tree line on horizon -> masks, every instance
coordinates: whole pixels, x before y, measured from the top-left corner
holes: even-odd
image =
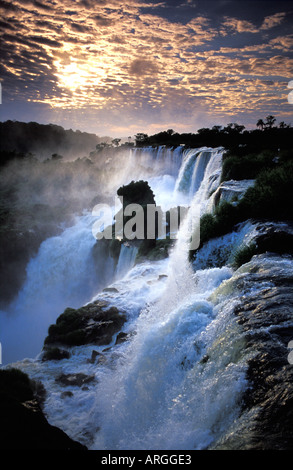
[[[122,149],[126,147],[141,147],[150,146],[154,147],[164,145],[170,147],[176,147],[181,145],[187,148],[197,148],[205,146],[212,147],[222,147],[239,155],[260,151],[265,148],[276,150],[280,148],[292,148],[293,136],[293,127],[283,121],[276,125],[276,117],[269,114],[265,119],[259,119],[256,124],[257,129],[247,130],[244,125],[236,123],[229,123],[225,126],[215,125],[210,128],[199,128],[196,133],[179,133],[170,129],[151,135],[144,133],[137,133],[132,141],[131,135],[124,143],[121,138],[99,137],[94,134],[79,131],[67,130],[60,126],[52,124],[39,124],[35,122],[26,123],[15,121],[0,122],[0,137],[1,141],[0,156],[0,166],[8,161],[15,158],[22,158],[28,154],[41,153],[54,159],[80,152],[84,156],[93,150],[97,152],[105,148]]]
[[[291,148],[293,140],[293,127],[283,121],[276,126],[276,119],[274,115],[269,115],[264,119],[259,119],[256,124],[257,129],[251,130],[245,129],[245,126],[235,123],[230,123],[225,126],[215,125],[210,128],[199,128],[196,133],[178,133],[171,129],[166,130],[150,136],[144,133],[139,133],[135,135],[135,141],[136,147],[153,146],[164,145],[169,146],[202,147],[202,146],[215,147],[223,146],[228,150],[233,150],[239,152],[247,153],[247,151],[257,151],[266,148],[278,149],[280,145],[284,148]]]

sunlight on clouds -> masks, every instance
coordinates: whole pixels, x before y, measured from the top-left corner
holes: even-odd
[[[5,35],[3,70],[5,80],[11,83],[11,95],[18,93],[28,101],[45,104],[58,111],[67,110],[86,112],[110,113],[114,116],[125,115],[129,120],[132,113],[141,117],[158,114],[157,126],[162,125],[162,118],[171,125],[170,114],[180,126],[178,115],[187,122],[186,110],[190,109],[191,116],[206,114],[219,117],[247,112],[272,104],[271,114],[282,107],[284,100],[284,81],[292,78],[293,62],[289,54],[293,45],[293,36],[289,34],[282,35],[277,27],[285,22],[286,13],[281,12],[265,16],[259,23],[224,15],[218,23],[194,8],[190,17],[185,22],[173,21],[159,14],[167,8],[165,2],[151,3],[135,0],[130,0],[125,4],[118,0],[97,1],[85,0],[78,2],[55,0],[46,3],[47,7],[42,9],[39,2],[15,0],[14,7],[7,12],[10,26]],[[275,35],[268,37],[269,32],[276,30]],[[182,5],[191,4],[186,0],[182,1]],[[127,125],[121,122],[121,129]],[[241,38],[250,38],[247,42]]]
[[[262,23],[261,29],[265,30],[268,29],[272,28],[282,23],[286,15],[286,13],[284,12],[280,12],[273,15],[267,16],[264,20],[263,25]]]
[[[57,75],[59,83],[66,88],[72,91],[74,91],[81,86],[84,86],[87,82],[90,76],[90,74],[87,70],[83,70],[74,62],[64,66],[60,62],[56,61],[54,63],[57,69]]]

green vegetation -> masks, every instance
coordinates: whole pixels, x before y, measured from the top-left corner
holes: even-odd
[[[280,220],[284,219],[292,220],[293,216],[292,206],[293,194],[293,158],[289,161],[287,161],[273,169],[265,169],[256,180],[255,185],[247,190],[243,198],[237,206],[241,219],[248,218],[256,218]]]
[[[233,264],[236,269],[240,267],[243,264],[249,262],[254,255],[257,254],[257,248],[256,244],[252,243],[248,245],[243,247],[238,250],[237,251],[234,256]]]
[[[273,169],[291,159],[292,157],[293,148],[288,149],[278,150],[265,149],[258,153],[254,153],[245,155],[239,154],[234,154],[228,151],[223,158],[223,165],[221,179],[223,181],[231,180],[254,179],[265,170]]]
[[[153,240],[145,240],[145,242],[140,245],[136,258],[136,261],[139,262],[146,258],[149,260],[158,260],[166,258],[169,254],[169,250],[173,247],[174,241],[167,237],[166,239],[157,239],[155,245],[148,246],[148,242]]]
[[[29,259],[36,253],[41,242],[49,236],[59,233],[61,225],[72,224],[74,214],[80,213],[84,208],[91,209],[99,202],[100,189],[120,162],[123,149],[120,139],[102,138],[77,131],[66,131],[59,126],[7,121],[0,124],[1,149],[0,156],[1,173],[0,180],[0,276],[2,281],[0,289],[1,308],[10,302],[25,280],[25,268]],[[292,219],[292,193],[293,127],[283,122],[277,125],[274,115],[257,121],[255,130],[248,130],[236,123],[199,129],[196,133],[178,133],[171,129],[149,136],[143,132],[135,135],[136,147],[164,145],[174,147],[181,145],[194,148],[204,146],[225,148],[221,181],[229,180],[256,179],[256,184],[248,190],[240,201],[234,200],[232,204],[223,203],[218,206],[213,214],[204,215],[201,221],[201,243],[231,231],[236,224],[249,218],[264,219]],[[155,197],[146,181],[132,181],[129,185],[118,188],[118,194],[124,197],[124,206],[135,202],[144,207],[148,204],[155,204]],[[171,240],[144,240],[139,247],[139,257],[151,255],[155,258],[166,256]],[[74,149],[86,153],[89,148],[89,156],[71,161],[61,157]],[[111,256],[117,260],[120,252],[121,241],[113,239],[107,247]],[[111,163],[107,163],[109,155],[114,156]],[[128,215],[123,224],[132,217]],[[109,151],[100,151],[109,147]],[[127,145],[132,145],[129,138]],[[37,151],[38,160],[34,155]]]
[[[139,180],[141,181],[134,181],[124,186],[120,187],[117,191],[117,195],[123,197],[123,208],[130,204],[138,204],[143,207],[149,204],[155,204],[155,200],[153,192],[150,187],[147,181]]]
[[[259,154],[250,154],[242,156],[233,155],[229,155],[224,156],[223,163],[221,179],[223,181],[234,180],[251,179],[255,179],[265,168],[269,169],[275,167],[275,162],[276,152],[269,150],[265,150]]]
[[[274,168],[268,168],[265,166],[259,172],[254,185],[248,189],[241,200],[236,204],[229,203],[225,201],[218,205],[212,214],[205,214],[201,217],[200,224],[200,233],[201,245],[213,238],[221,236],[231,231],[235,225],[248,219],[281,221],[284,220],[293,220],[292,202],[293,198],[293,153],[287,152],[275,163]],[[191,258],[194,256],[195,252],[191,251],[190,254]]]
[[[58,155],[70,156],[79,154],[84,155],[90,152],[102,138],[100,138],[94,134],[79,131],[67,130],[60,126],[52,124],[45,125],[34,122],[27,123],[9,120],[0,124],[0,139],[1,143],[0,162],[0,166],[16,157],[20,157],[24,158],[29,153],[37,153],[47,158],[53,154]]]
[[[200,234],[201,244],[207,241],[212,238],[218,237],[227,233],[233,229],[234,225],[240,222],[238,207],[225,201],[217,206],[213,214],[205,214],[201,217],[200,224]]]
[[[117,194],[119,197],[123,196],[123,226],[124,228],[128,221],[132,219],[133,215],[125,215],[124,212],[126,207],[131,204],[137,204],[141,206],[143,210],[144,222],[144,239],[139,242],[140,255],[146,253],[152,249],[156,246],[156,239],[148,239],[147,234],[147,204],[155,205],[155,199],[154,194],[149,185],[147,181],[141,180],[137,182],[133,181],[127,185],[121,187],[117,190]],[[117,255],[118,249],[117,244],[113,246]],[[137,230],[136,223],[132,229]],[[132,241],[127,239],[126,241]],[[156,231],[157,234],[157,228]]]
[[[195,133],[184,133],[180,134],[171,129],[149,136],[143,133],[139,133],[135,137],[137,147],[167,145],[165,146],[174,147],[180,145],[184,145],[190,148],[196,148],[204,146],[213,147],[217,147],[222,146],[227,150],[229,155],[242,156],[252,154],[260,154],[265,148],[274,151],[291,148],[293,139],[293,129],[290,125],[283,122],[279,123],[279,126],[275,125],[276,119],[274,116],[267,116],[265,120],[258,120],[257,125],[258,129],[250,130],[246,130],[244,126],[236,123],[230,123],[225,126],[216,125],[211,128],[201,128]]]
[[[144,240],[134,240],[134,243],[139,246],[136,261],[137,263],[146,258],[150,260],[157,260],[162,259],[168,256],[170,248],[174,245],[174,240],[171,240],[169,236],[172,216],[178,215],[178,224],[179,226],[181,221],[180,219],[185,217],[187,210],[185,207],[179,207],[170,208],[166,213],[166,239],[158,239],[158,233],[159,215],[155,214],[155,239],[149,239],[147,232],[148,223],[147,218],[147,204],[156,205],[155,201],[155,197],[148,183],[148,182],[140,180],[136,182],[133,181],[127,185],[120,187],[117,192],[117,196],[123,196],[123,209],[125,209],[128,204],[139,204],[142,208],[144,212]],[[117,239],[110,242],[110,252],[115,259],[120,251],[120,243]],[[124,215],[123,222],[123,227],[132,217],[132,215],[128,216]],[[126,241],[132,243],[131,239]]]

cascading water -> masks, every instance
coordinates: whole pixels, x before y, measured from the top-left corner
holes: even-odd
[[[34,378],[41,380],[48,392],[44,408],[49,421],[92,449],[202,449],[214,442],[231,424],[237,415],[237,399],[245,387],[245,364],[227,360],[229,355],[235,355],[234,338],[241,333],[231,313],[232,307],[228,297],[216,304],[211,301],[211,295],[217,287],[232,276],[231,269],[226,266],[212,269],[202,268],[195,271],[188,260],[191,230],[198,230],[199,216],[209,208],[209,195],[219,185],[223,150],[206,148],[187,151],[180,148],[172,162],[166,186],[162,186],[161,162],[157,159],[158,174],[151,173],[149,181],[158,202],[179,204],[187,196],[189,210],[179,229],[177,241],[168,259],[152,262],[147,261],[133,267],[135,251],[126,246],[122,246],[115,279],[108,292],[98,292],[91,300],[102,299],[126,312],[128,319],[123,330],[131,336],[126,342],[116,345],[113,337],[112,348],[95,347],[105,360],[97,365],[88,361],[94,347],[89,345],[73,348],[63,370],[69,373],[83,372],[95,376],[95,381],[85,389],[72,389],[72,396],[62,397],[62,386],[55,381],[56,375],[64,365],[50,361],[46,363],[34,360],[21,362],[17,365]],[[140,154],[140,162],[145,164],[145,170],[139,169],[140,176],[147,176],[149,158],[154,159],[154,150],[134,150]],[[88,270],[82,282],[88,283],[93,272],[89,267],[86,250],[81,256]],[[50,292],[45,290],[42,294],[45,305],[50,297]],[[160,159],[167,153],[166,149],[160,149]],[[52,272],[48,273],[48,281],[54,271],[52,261]],[[175,166],[179,175],[175,180]],[[134,164],[132,155],[128,164]],[[92,237],[89,246],[96,241]],[[78,265],[81,260],[74,258]],[[89,290],[85,296],[89,300]],[[226,335],[226,347],[223,339]]]
[[[114,277],[110,275],[114,267],[108,266],[108,277],[103,270],[103,275],[97,273],[92,253],[95,242],[91,230],[94,218],[88,214],[77,218],[76,224],[68,228],[60,235],[49,238],[41,244],[38,254],[31,259],[26,269],[27,273],[26,280],[18,295],[9,307],[7,312],[3,312],[0,318],[1,341],[5,352],[4,362],[11,362],[22,357],[33,357],[40,352],[49,326],[66,307],[78,307],[82,305],[98,290]]]
[[[38,254],[28,263],[26,280],[20,292],[6,311],[1,312],[0,319],[0,340],[4,350],[3,359],[4,363],[9,363],[24,357],[33,357],[40,351],[49,326],[66,307],[78,307],[89,301],[93,295],[112,281],[124,275],[133,266],[137,249],[133,247],[122,247],[117,267],[114,266],[113,259],[103,253],[103,247],[96,246],[96,259],[99,259],[98,264],[94,263],[92,250],[96,243],[91,230],[95,219],[91,214],[76,217],[76,224],[68,228],[59,236],[49,238],[41,244]],[[161,147],[158,152],[154,149],[135,149],[125,154],[123,162],[124,171],[117,170],[117,174],[113,173],[112,191],[114,197],[118,185],[126,184],[132,179],[146,178],[150,176],[149,169],[152,168],[153,182],[156,190],[162,186],[162,180],[165,180],[165,190],[161,193],[167,195],[166,200],[173,189],[173,180],[180,163],[182,148],[178,147],[175,151]],[[162,175],[164,164],[166,174]]]
[[[138,251],[138,248],[134,246],[130,246],[129,244],[125,243],[123,243],[121,247],[121,248],[117,265],[116,270],[116,278],[121,278],[133,267],[135,263],[135,259]]]
[[[199,188],[205,173],[206,168],[213,153],[211,150],[212,149],[204,148],[202,149],[192,149],[185,152],[184,155],[183,160],[176,183],[175,190],[176,192],[183,193],[189,196],[190,200]]]
[[[197,382],[200,369],[198,362],[204,351],[203,343],[200,338],[214,317],[213,305],[208,301],[208,297],[221,282],[231,276],[231,270],[226,268],[193,272],[188,257],[190,233],[189,226],[195,214],[195,208],[199,205],[201,210],[196,212],[197,217],[204,210],[213,177],[221,168],[221,152],[209,150],[209,161],[203,173],[200,165],[195,166],[201,175],[201,183],[188,214],[179,232],[177,243],[170,256],[165,285],[158,300],[146,308],[140,315],[135,326],[136,335],[125,351],[114,372],[105,373],[98,389],[98,399],[96,403],[101,429],[94,442],[93,448],[122,449],[139,449],[182,448],[203,447],[213,440],[208,426],[216,426],[221,410],[216,410],[212,418],[208,416],[209,411],[205,408],[200,410],[192,393],[197,393],[197,400],[206,400],[205,394],[211,393],[200,386]],[[216,402],[215,408],[223,406],[231,408],[227,414],[227,421],[232,418],[235,407],[225,401],[223,404]],[[210,392],[222,392],[215,383]],[[208,374],[202,387],[213,377]],[[207,422],[201,430],[201,421]],[[215,401],[211,394],[210,399]],[[225,386],[223,381],[220,386]]]

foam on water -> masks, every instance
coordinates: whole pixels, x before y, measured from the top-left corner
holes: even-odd
[[[194,267],[188,262],[191,229],[197,231],[200,215],[209,210],[210,195],[220,182],[223,149],[194,149],[190,151],[178,150],[175,156],[170,149],[160,148],[156,155],[153,149],[136,149],[129,161],[130,166],[139,161],[145,164],[135,170],[136,174],[145,175],[148,161],[155,171],[150,172],[150,181],[158,196],[158,200],[167,206],[168,198],[171,206],[185,199],[190,207],[187,215],[180,227],[176,243],[168,258],[160,261],[143,263],[133,266],[134,252],[123,246],[118,264],[121,276],[109,282],[110,289],[88,296],[87,301],[103,299],[125,313],[127,320],[122,330],[128,334],[128,341],[115,345],[116,336],[108,347],[89,345],[70,348],[71,358],[60,361],[27,360],[17,364],[32,377],[42,381],[47,391],[44,409],[49,421],[92,449],[204,449],[213,443],[233,422],[239,411],[239,398],[246,386],[245,374],[246,364],[241,357],[241,329],[232,313],[233,303],[228,289],[224,296],[213,296],[216,291],[232,277],[232,270],[227,266],[208,268],[203,264]],[[56,379],[61,372],[69,374],[81,372],[93,377],[86,387],[62,386]],[[90,361],[93,349],[100,353],[98,363]],[[167,155],[171,158],[166,174],[162,173]],[[200,254],[201,262],[207,257],[207,251]]]

